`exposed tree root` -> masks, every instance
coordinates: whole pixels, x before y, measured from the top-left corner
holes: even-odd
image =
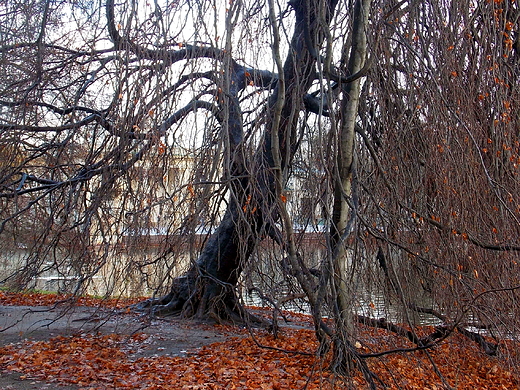
[[[421,341],[416,334],[402,327],[387,321],[385,318],[375,319],[357,314],[356,318],[359,323],[373,327],[388,330],[394,333],[407,338],[416,345],[420,345]]]
[[[485,353],[491,356],[497,355],[498,347],[498,343],[491,343],[485,340],[486,339],[477,333],[468,330],[462,325],[458,323],[454,323],[451,327],[456,329],[460,333],[469,339],[475,342],[483,349]],[[441,313],[433,309],[425,308],[414,305],[409,305],[410,309],[422,313],[430,314],[440,319],[446,324],[450,323],[449,319]],[[477,326],[480,328],[489,328],[489,326]],[[449,328],[451,326],[444,325],[445,328]]]
[[[358,322],[367,325],[377,328],[384,329],[406,338],[416,345],[421,348],[433,346],[440,341],[448,336],[455,329],[460,333],[469,339],[475,342],[483,349],[486,354],[493,356],[497,354],[498,344],[494,344],[485,340],[485,338],[478,334],[470,331],[459,325],[454,324],[452,325],[445,324],[436,326],[434,332],[426,336],[419,338],[415,333],[400,326],[387,321],[383,318],[379,319],[374,319],[360,315],[356,316]],[[433,310],[422,308],[415,308],[420,312],[433,314]],[[443,316],[439,313],[435,316],[444,320],[446,316]]]
[[[177,316],[185,318],[191,318],[219,323],[231,323],[235,325],[248,325],[271,328],[272,324],[268,321],[249,312],[237,299],[234,290],[225,284],[201,277],[193,279],[185,275],[178,278],[174,281],[172,289],[170,293],[158,298],[152,298],[131,306],[135,311],[148,313],[153,316]]]

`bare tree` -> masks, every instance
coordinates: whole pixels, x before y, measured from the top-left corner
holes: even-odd
[[[519,187],[518,91],[519,71],[518,3],[511,1],[490,2],[454,1],[377,1],[293,0],[288,3],[232,1],[223,8],[211,2],[107,2],[100,8],[89,3],[37,1],[32,4],[2,4],[0,28],[0,202],[2,247],[16,267],[1,283],[21,288],[49,269],[60,273],[79,292],[92,285],[92,276],[104,275],[107,295],[118,289],[156,288],[157,297],[143,303],[156,314],[174,314],[240,321],[255,319],[242,308],[241,293],[248,288],[278,310],[278,303],[303,295],[310,306],[323,354],[333,340],[335,370],[347,374],[357,361],[374,388],[375,384],[354,344],[357,320],[393,331],[426,349],[456,329],[494,354],[497,347],[475,332],[475,327],[518,335]],[[382,292],[388,308],[398,301],[399,321],[412,326],[417,313],[429,313],[444,322],[443,330],[421,339],[414,333],[356,308],[370,291]],[[300,199],[289,183],[304,189],[309,218],[295,217]],[[325,228],[312,230],[294,222],[319,220]],[[318,236],[314,259],[305,240]],[[336,320],[331,328],[322,321],[325,314]]]

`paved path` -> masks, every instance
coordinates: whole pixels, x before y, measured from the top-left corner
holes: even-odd
[[[28,340],[40,341],[45,340],[58,336],[70,336],[80,334],[93,333],[130,335],[140,332],[149,335],[142,347],[130,356],[131,359],[142,357],[158,355],[183,355],[187,352],[208,344],[226,340],[226,335],[219,328],[178,319],[151,320],[149,317],[132,314],[115,313],[111,310],[86,307],[49,308],[45,307],[10,306],[0,306],[0,346],[19,343]],[[56,389],[56,384],[48,384],[20,379],[20,373],[0,372],[0,390]],[[68,390],[79,389],[79,386],[64,386],[57,389]]]

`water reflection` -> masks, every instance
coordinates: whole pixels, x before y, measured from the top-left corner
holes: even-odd
[[[359,315],[376,319],[383,318],[390,322],[399,323],[408,323],[419,326],[424,325],[430,325],[434,326],[443,323],[438,318],[430,314],[417,312],[405,309],[403,305],[389,303],[383,292],[365,291],[360,291],[358,295],[355,299],[356,308],[355,313]],[[308,314],[312,313],[309,303],[304,299],[299,298],[283,303],[278,306],[281,310],[285,310],[299,313]],[[268,307],[273,308],[273,305],[260,297],[258,293],[254,292],[244,292],[242,296],[244,303],[249,306]],[[427,307],[426,301],[422,303]]]
[[[174,278],[184,272],[197,255],[196,251],[181,250],[164,255],[157,246],[138,251],[119,251],[116,256],[108,257],[103,267],[85,283],[83,293],[99,296],[115,295],[120,296],[150,296],[163,294]],[[299,297],[292,299],[288,299],[279,305],[280,309],[304,313],[310,313],[309,304],[301,296],[296,280],[284,266],[282,255],[276,247],[269,243],[259,247],[244,269],[243,288],[242,298],[247,305],[271,307],[292,294]],[[385,318],[387,321],[420,325],[434,325],[440,323],[438,319],[429,314],[412,312],[404,307],[396,298],[388,299],[388,286],[381,282],[385,278],[374,264],[363,264],[364,267],[373,267],[370,272],[372,280],[364,280],[360,277],[353,279],[352,287],[357,314],[376,319]],[[66,259],[43,262],[45,271],[33,279],[29,287],[39,290],[63,292],[73,292],[84,277],[75,269],[69,265],[56,269],[55,264],[67,264]],[[0,258],[0,280],[4,279],[18,268],[23,267],[28,252],[24,247],[4,253]],[[303,260],[308,267],[318,269],[326,250],[320,241],[315,240],[299,247]],[[431,307],[431,302],[426,297],[414,296],[417,306]]]

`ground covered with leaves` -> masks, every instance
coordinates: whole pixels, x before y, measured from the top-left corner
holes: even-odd
[[[263,330],[204,324],[190,324],[207,332],[209,328],[226,336],[223,340],[190,350],[179,356],[168,354],[143,355],[138,353],[154,335],[138,332],[130,335],[114,333],[81,333],[65,336],[59,335],[43,340],[26,340],[0,347],[0,371],[2,375],[19,373],[21,379],[67,386],[77,389],[261,389],[322,389],[367,388],[361,372],[346,380],[334,375],[328,369],[329,359],[316,357],[317,344],[307,317],[289,313],[290,326],[283,326],[276,337]],[[519,346],[502,342],[499,355],[495,357],[486,356],[477,346],[458,334],[454,334],[431,350],[391,354],[367,360],[368,366],[376,374],[379,385],[392,389],[515,389],[520,387],[517,369],[512,365]],[[372,353],[388,349],[414,347],[410,343],[386,331],[366,327],[361,329],[356,345],[361,353]],[[0,306],[51,306],[68,298],[63,296],[35,294],[14,294],[0,292]],[[107,305],[112,308],[125,308],[130,302],[122,300],[103,301],[92,298],[81,298],[75,303],[91,306]],[[123,310],[118,316],[135,316]],[[427,333],[432,329],[422,328],[421,332]]]

